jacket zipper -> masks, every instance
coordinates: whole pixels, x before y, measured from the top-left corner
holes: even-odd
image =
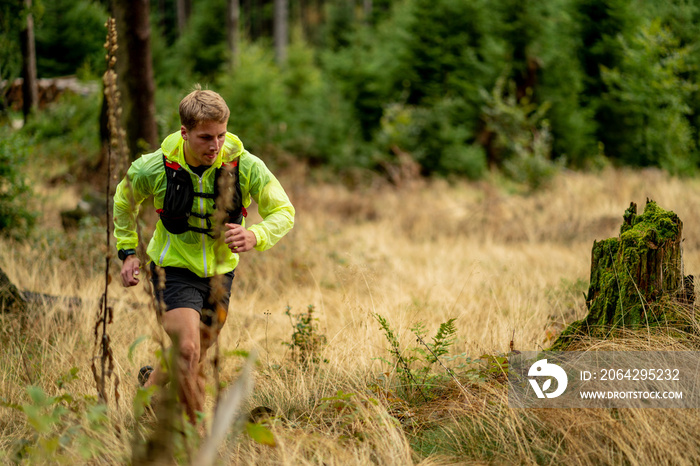
[[[204,278],[208,277],[207,268],[206,245],[206,234],[202,232],[202,244],[203,264]],[[204,198],[199,197],[199,214],[204,216]],[[199,184],[199,191],[204,193],[203,186],[203,176],[198,176]],[[204,229],[206,226],[205,219],[200,218],[200,228]]]

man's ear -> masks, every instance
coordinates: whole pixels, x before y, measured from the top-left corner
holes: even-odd
[[[181,127],[181,135],[184,140],[187,140],[188,138],[187,134],[187,130],[185,126],[183,124]]]

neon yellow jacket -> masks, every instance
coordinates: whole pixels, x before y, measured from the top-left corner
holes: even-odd
[[[136,249],[138,242],[136,223],[140,204],[153,195],[155,209],[162,208],[167,184],[163,160],[163,154],[170,161],[177,162],[190,173],[195,191],[214,193],[215,169],[239,157],[239,175],[243,206],[249,207],[253,198],[258,205],[258,210],[263,220],[259,223],[246,228],[256,235],[257,243],[255,249],[262,251],[270,248],[293,227],[295,210],[280,183],[260,159],[246,151],[238,137],[230,133],[226,134],[225,142],[216,161],[200,178],[190,170],[185,160],[181,135],[179,131],[168,136],[157,151],[142,156],[131,164],[126,177],[117,187],[114,198],[114,233],[117,249]],[[157,265],[187,268],[202,278],[229,272],[237,266],[239,259],[238,255],[231,252],[221,237],[216,240],[203,233],[189,231],[176,235],[168,232],[159,219],[147,249],[147,254]],[[214,213],[214,199],[196,198],[192,209],[199,213]],[[204,220],[192,216],[189,220],[191,225],[202,228]]]

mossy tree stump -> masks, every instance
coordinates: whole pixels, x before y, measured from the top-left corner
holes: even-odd
[[[552,349],[564,349],[576,336],[586,335],[605,336],[615,329],[633,329],[673,320],[668,314],[671,302],[691,306],[694,301],[693,276],[683,276],[683,265],[681,244],[683,223],[675,213],[662,209],[654,201],[648,200],[642,215],[637,215],[637,205],[633,202],[625,212],[619,237],[593,242],[590,283],[586,301],[588,317],[569,325],[553,345]]]

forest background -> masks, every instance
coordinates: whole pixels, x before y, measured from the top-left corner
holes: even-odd
[[[89,372],[95,309],[103,290],[104,256],[104,191],[108,134],[101,79],[105,65],[105,22],[110,15],[122,18],[118,66],[130,156],[136,157],[179,128],[177,104],[196,82],[222,93],[232,111],[229,128],[279,175],[298,209],[297,226],[279,246],[242,264],[229,320],[222,336],[219,390],[236,381],[243,352],[255,347],[263,359],[252,404],[272,407],[282,421],[269,425],[278,449],[268,451],[252,440],[227,439],[223,460],[236,463],[319,464],[441,464],[474,461],[569,464],[693,462],[700,448],[693,411],[581,410],[558,415],[510,410],[499,377],[510,340],[519,349],[536,349],[551,342],[565,324],[583,316],[591,240],[616,235],[625,207],[651,197],[686,220],[686,231],[697,233],[700,88],[700,2],[693,0],[525,0],[203,1],[0,0],[0,255],[3,269],[21,289],[83,298],[75,320],[64,303],[50,305],[27,332],[9,314],[1,314],[0,409],[9,414],[0,420],[0,458],[19,462],[88,461],[128,462],[149,439],[137,420],[141,392],[133,385],[139,366],[150,362],[160,343],[152,312],[133,312],[135,301],[148,308],[146,296],[109,285],[117,322],[111,333],[124,404],[107,411],[94,399],[95,385]],[[72,76],[79,85],[49,101],[38,98],[25,115],[14,84],[29,56],[23,44],[31,12],[38,79]],[[699,349],[698,341],[648,335],[644,338],[590,343],[591,348]],[[468,388],[466,396],[415,341],[416,333],[443,343],[441,356]],[[692,271],[700,262],[697,234],[690,233],[685,265]],[[196,439],[173,446],[180,462],[187,462]],[[134,37],[148,38],[148,46],[129,47]],[[403,369],[398,355],[410,358]]]
[[[178,127],[176,103],[195,81],[219,91],[233,108],[232,127],[252,152],[274,160],[281,154],[342,172],[364,169],[385,172],[405,154],[418,164],[423,175],[449,175],[480,179],[492,168],[535,188],[559,168],[589,169],[608,164],[662,168],[673,174],[693,175],[698,163],[697,130],[700,123],[698,20],[700,8],[695,1],[561,0],[547,2],[506,0],[465,2],[454,0],[305,1],[299,2],[201,0],[197,1],[116,2],[80,0],[33,1],[29,10],[17,2],[2,1],[0,78],[8,82],[22,73],[20,34],[28,11],[32,12],[36,41],[36,66],[39,79],[71,75],[96,83],[106,68],[102,37],[111,6],[117,15],[128,6],[132,28],[139,14],[147,15],[144,32],[150,44],[135,50],[126,41],[132,31],[123,25],[122,52],[152,55],[139,59],[145,64],[121,77],[123,82],[138,76],[136,85],[123,84],[126,124],[133,156],[159,144],[161,138]],[[27,126],[21,135],[40,146],[62,135],[71,140],[50,149],[53,157],[69,154],[89,163],[98,151],[100,93],[64,104],[71,118],[58,117],[59,109]],[[12,112],[5,97],[0,115],[7,121]],[[230,20],[233,3],[238,11],[235,22]],[[141,116],[153,106],[150,119]]]

